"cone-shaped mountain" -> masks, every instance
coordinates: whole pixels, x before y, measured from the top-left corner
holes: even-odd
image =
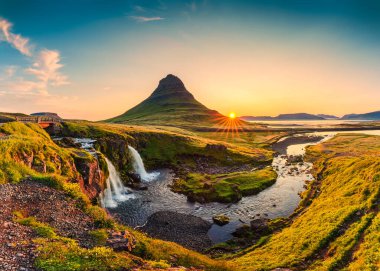
[[[188,123],[207,122],[216,122],[218,118],[224,118],[221,114],[214,110],[209,109],[195,99],[193,95],[187,90],[183,82],[177,77],[171,74],[169,74],[159,82],[158,86],[149,97],[139,104],[121,115],[109,120],[109,122],[141,124],[162,125],[180,125]]]

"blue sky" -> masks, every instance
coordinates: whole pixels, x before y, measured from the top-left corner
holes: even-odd
[[[55,111],[68,118],[103,119],[122,113],[148,96],[155,88],[159,79],[170,73],[178,75],[193,94],[204,104],[225,114],[234,110],[239,115],[272,115],[283,113],[301,112],[342,114],[347,113],[380,110],[379,72],[380,68],[380,1],[326,0],[315,1],[305,0],[218,1],[214,0],[185,1],[69,0],[62,1],[34,0],[0,0],[0,104],[0,111],[14,111],[30,113],[37,111]]]

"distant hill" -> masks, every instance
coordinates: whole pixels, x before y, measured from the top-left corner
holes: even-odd
[[[177,77],[171,74],[160,80],[158,86],[149,97],[139,104],[119,116],[106,120],[106,122],[119,123],[145,124],[152,125],[169,125],[184,126],[199,123],[215,123],[226,117],[214,110],[208,108],[196,100],[192,94],[187,90],[183,82]]]
[[[340,118],[334,115],[322,114],[318,114],[316,115],[325,119],[338,119]]]
[[[345,115],[340,119],[347,120],[380,120],[380,111],[374,111],[376,112],[372,112],[363,114],[349,114]]]
[[[280,120],[321,120],[326,119],[320,116],[306,113],[296,113],[292,114],[281,114],[275,117],[267,116],[243,116],[239,118],[246,121],[261,121]]]
[[[11,122],[16,120],[16,117],[23,117],[28,115],[21,113],[12,113],[0,112],[0,123]]]

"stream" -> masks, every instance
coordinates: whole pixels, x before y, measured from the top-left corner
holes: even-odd
[[[296,163],[288,163],[289,156],[304,156],[306,146],[317,144],[334,136],[338,132],[317,132],[301,135],[293,135],[287,144],[287,137],[278,142],[284,141],[284,153],[275,156],[271,165],[278,175],[277,180],[275,184],[256,195],[244,197],[239,202],[227,204],[219,203],[210,203],[202,204],[189,202],[186,196],[172,192],[168,186],[173,181],[174,175],[170,170],[164,169],[149,173],[145,171],[141,157],[135,149],[130,150],[135,162],[135,170],[144,172],[143,182],[148,186],[148,190],[133,190],[121,187],[123,195],[120,201],[116,199],[117,205],[112,200],[110,206],[105,206],[111,214],[129,226],[138,227],[145,224],[149,216],[159,211],[172,211],[196,216],[212,223],[213,215],[226,214],[232,222],[223,226],[213,224],[209,231],[208,235],[213,243],[223,242],[232,238],[232,233],[240,226],[260,217],[269,218],[288,217],[296,209],[301,199],[299,193],[305,190],[305,181],[312,181],[313,177],[310,172],[312,165],[301,160]],[[380,135],[380,131],[358,131],[354,133],[363,133],[375,135]],[[305,143],[300,137],[307,135],[311,138]]]

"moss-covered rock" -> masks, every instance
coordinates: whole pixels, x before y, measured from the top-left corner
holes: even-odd
[[[212,218],[214,223],[221,226],[228,224],[230,221],[229,217],[225,215],[221,214],[222,215],[217,215]]]

